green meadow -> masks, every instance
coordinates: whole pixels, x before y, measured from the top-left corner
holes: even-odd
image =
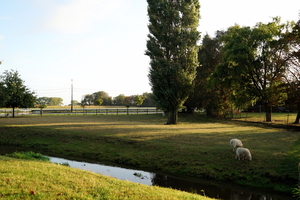
[[[250,123],[251,116],[235,118],[235,120],[228,120],[207,118],[195,112],[194,115],[183,114],[179,116],[179,125],[163,125],[167,119],[159,114],[139,115],[68,115],[22,116],[14,118],[0,118],[0,144],[21,147],[51,156],[59,156],[67,158],[81,158],[87,160],[115,163],[147,170],[159,171],[184,177],[196,177],[224,181],[237,184],[254,186],[271,190],[291,193],[292,188],[297,187],[298,177],[298,166],[300,154],[300,147],[299,132],[265,125],[264,123]],[[239,161],[235,159],[235,155],[228,142],[233,138],[241,139],[245,147],[251,150],[253,161]],[[33,169],[37,169],[42,173],[47,173],[53,165],[49,163],[39,169],[36,164]],[[9,161],[12,166],[19,161]],[[2,157],[0,165],[5,165]],[[71,173],[77,169],[67,169]],[[12,175],[12,180],[20,178]],[[54,166],[64,169],[65,166]],[[25,172],[30,174],[30,169]],[[286,119],[285,113],[282,118]],[[138,186],[142,188],[147,186]],[[91,172],[83,172],[89,174]],[[113,183],[110,187],[114,187]]]

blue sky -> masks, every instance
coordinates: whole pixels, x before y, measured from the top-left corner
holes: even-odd
[[[12,0],[0,0],[0,60],[4,61],[0,67],[0,75],[6,70],[18,70],[27,87],[36,92],[38,97],[62,97],[65,104],[69,104],[71,99],[71,80],[73,80],[73,99],[80,101],[83,95],[99,91],[106,91],[112,98],[120,94],[133,95],[151,91],[148,78],[149,59],[145,54],[148,29],[147,0]],[[250,1],[232,0],[201,0],[201,17],[199,31],[213,35],[216,30],[226,29],[236,23],[242,25],[253,26],[258,22],[271,22],[271,17],[280,16],[283,21],[299,20],[298,14],[300,10],[300,0],[279,1],[269,0],[254,0]]]

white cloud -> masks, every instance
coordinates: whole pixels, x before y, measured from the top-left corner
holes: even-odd
[[[95,23],[100,21],[117,11],[118,7],[119,9],[125,1],[123,0],[115,0],[111,1],[103,0],[67,0],[67,3],[54,6],[53,12],[50,15],[50,17],[46,23],[46,28],[48,28],[60,31],[67,33],[83,33],[88,31],[92,28]]]

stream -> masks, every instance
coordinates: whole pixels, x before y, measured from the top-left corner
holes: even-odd
[[[73,159],[71,160],[66,159],[57,157],[48,156],[53,164],[54,163],[63,164],[68,163],[70,167],[77,168],[83,170],[88,170],[97,173],[117,178],[117,179],[124,180],[147,185],[152,186],[156,186],[165,187],[202,195],[223,200],[295,200],[294,198],[278,193],[270,191],[261,190],[257,188],[242,186],[234,185],[230,183],[219,182],[210,180],[206,180],[195,178],[181,178],[173,176],[160,173],[149,172],[141,170],[125,168],[124,167],[112,166],[104,164],[81,161]],[[16,151],[16,149],[12,150],[10,147],[0,146],[0,155],[12,153]]]
[[[51,162],[60,164],[67,163],[72,167],[84,170],[87,170],[104,175],[107,175],[121,180],[125,180],[133,182],[147,185],[151,186],[155,185],[157,186],[171,188],[192,193],[196,193],[210,197],[225,200],[290,200],[294,199],[286,196],[277,195],[273,193],[263,193],[254,189],[238,186],[234,187],[230,187],[225,188],[221,183],[217,184],[215,182],[196,179],[194,180],[181,179],[167,175],[149,172],[140,170],[130,169],[115,166],[111,166],[102,164],[94,163],[83,162],[54,157],[49,157]],[[221,184],[224,187],[220,187]]]

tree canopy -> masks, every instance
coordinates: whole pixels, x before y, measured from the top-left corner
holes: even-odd
[[[15,108],[26,108],[33,107],[36,100],[36,97],[34,96],[34,92],[30,91],[24,84],[24,81],[20,78],[20,74],[16,71],[13,70],[9,71],[6,70],[0,78],[1,78],[0,87],[0,102],[3,107],[8,107],[13,109],[13,118],[14,116],[15,111],[14,113]]]
[[[36,103],[40,105],[44,104],[48,106],[61,106],[63,103],[63,99],[59,97],[39,97],[38,99],[37,97]]]
[[[214,73],[214,78],[218,78],[220,82],[230,87],[232,91],[230,98],[237,105],[253,101],[261,101],[266,110],[266,121],[271,121],[271,107],[273,106],[282,104],[287,97],[286,93],[282,85],[284,76],[288,67],[289,53],[290,47],[285,41],[286,32],[292,27],[290,23],[283,24],[280,22],[280,18],[274,18],[272,22],[266,24],[258,23],[254,28],[246,27],[241,27],[237,25],[229,28],[226,33],[222,38],[224,45],[223,50],[224,54],[222,63],[219,65]]]
[[[193,81],[195,77],[196,69],[198,65],[197,54],[198,47],[197,42],[200,36],[197,30],[199,24],[200,12],[199,0],[147,0],[148,4],[148,10],[149,22],[148,26],[149,30],[146,53],[144,53],[150,57],[150,68],[149,75],[150,84],[152,88],[153,96],[157,106],[168,113],[168,120],[166,124],[176,124],[178,119],[178,110],[182,108],[183,103],[185,102],[193,88]]]

